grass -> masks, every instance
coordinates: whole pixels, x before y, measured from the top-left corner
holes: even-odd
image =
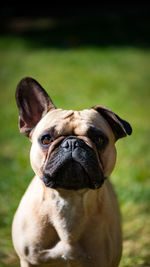
[[[131,267],[150,266],[150,207],[149,203],[150,189],[150,159],[149,138],[150,126],[149,122],[150,114],[150,50],[138,47],[122,46],[114,47],[82,46],[70,48],[58,48],[45,46],[35,47],[26,39],[18,35],[14,36],[10,35],[2,35],[0,39],[0,101],[1,107],[0,120],[1,124],[0,139],[1,146],[0,155],[0,227],[0,266],[19,266],[12,246],[11,237],[11,224],[14,213],[21,197],[33,175],[29,161],[29,156],[30,142],[24,137],[20,135],[17,126],[18,114],[14,98],[16,86],[20,79],[26,76],[31,76],[38,80],[48,92],[56,105],[58,107],[66,109],[78,109],[89,108],[94,105],[99,104],[108,106],[120,116],[130,122],[133,128],[133,133],[131,137],[125,138],[117,142],[118,157],[115,170],[112,174],[112,181],[115,186],[118,196],[122,215],[124,243],[123,244],[124,249],[120,267]]]

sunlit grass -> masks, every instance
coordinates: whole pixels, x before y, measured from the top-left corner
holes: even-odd
[[[30,180],[33,175],[29,161],[29,154],[30,142],[24,137],[20,135],[17,126],[18,115],[14,97],[16,86],[20,79],[26,76],[30,76],[36,78],[43,86],[47,90],[57,107],[69,109],[78,109],[89,108],[97,104],[107,105],[120,116],[130,122],[133,128],[133,135],[125,139],[119,140],[117,144],[118,156],[116,167],[112,175],[112,180],[115,186],[117,192],[122,214],[124,241],[124,247],[123,256],[120,267],[141,266],[150,266],[150,210],[149,206],[150,184],[150,159],[149,138],[150,126],[149,122],[150,114],[150,51],[142,49],[126,47],[118,48],[113,47],[103,48],[85,47],[73,49],[36,48],[30,47],[26,41],[18,37],[1,37],[0,42],[0,77],[1,129],[0,133],[1,141],[1,147],[0,154],[1,158],[0,193],[0,260],[1,266],[17,266],[15,255],[13,251],[11,240],[11,226],[12,218],[21,197]]]

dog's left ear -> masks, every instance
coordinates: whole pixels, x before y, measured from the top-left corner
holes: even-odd
[[[104,106],[97,105],[92,108],[94,109],[101,114],[104,118],[109,124],[113,131],[116,139],[117,141],[120,138],[125,137],[127,135],[131,135],[132,131],[132,129],[129,123],[126,121],[122,119],[112,111],[108,108]]]
[[[19,83],[16,90],[16,100],[19,112],[19,128],[21,133],[29,137],[31,131],[45,114],[50,110],[55,108],[55,107],[52,101],[46,92],[37,81],[29,77],[25,77],[27,78],[22,79]]]

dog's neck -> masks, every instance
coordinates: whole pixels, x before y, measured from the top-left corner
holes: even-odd
[[[97,203],[98,194],[95,194],[95,190],[85,189],[74,191],[76,190],[68,190],[60,189],[56,190],[47,188],[45,188],[46,192],[45,196],[50,202],[53,207],[53,212],[51,216],[51,220],[53,225],[57,232],[60,239],[68,243],[72,243],[78,241],[80,237],[85,229],[87,224],[90,217],[89,214],[93,214],[98,210],[97,204],[93,205],[94,202]],[[94,205],[94,210],[93,208]]]

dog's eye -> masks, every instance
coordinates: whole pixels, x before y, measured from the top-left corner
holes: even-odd
[[[100,136],[96,138],[96,142],[99,147],[102,148],[105,144],[106,141],[104,137],[102,136]]]
[[[99,145],[103,145],[105,141],[104,136],[103,138],[102,136],[98,138],[98,141]]]
[[[47,135],[43,135],[41,139],[41,143],[44,145],[49,145],[52,141],[52,139],[50,135],[48,133]]]

